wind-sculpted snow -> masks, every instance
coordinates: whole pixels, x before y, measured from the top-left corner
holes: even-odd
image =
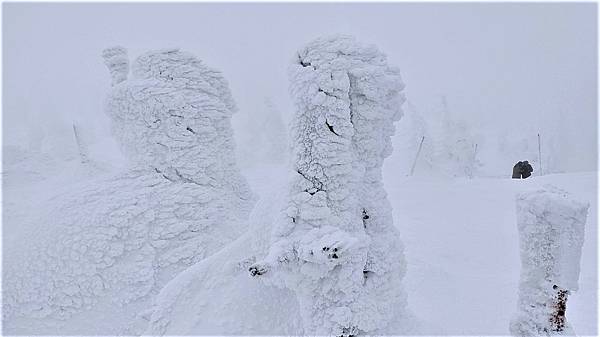
[[[567,192],[551,186],[541,189],[520,194],[517,199],[517,215],[521,253],[521,277],[519,291],[518,310],[510,325],[511,333],[516,336],[564,335],[574,335],[573,331],[565,317],[567,298],[571,291],[577,291],[585,226],[589,205],[573,199]]]
[[[287,203],[274,226],[270,249],[267,256],[250,267],[250,273],[270,284],[289,289],[296,293],[306,334],[329,335],[348,335],[397,332],[394,324],[404,315],[405,297],[401,283],[405,270],[402,244],[392,222],[391,209],[382,184],[381,168],[383,161],[392,151],[390,137],[394,132],[393,123],[402,117],[400,107],[404,100],[403,85],[398,70],[387,65],[385,56],[374,47],[361,45],[352,38],[342,36],[315,40],[299,51],[290,70],[292,96],[296,105],[295,121],[292,130],[294,174],[290,185]]]
[[[297,302],[293,292],[287,289],[279,289],[255,281],[248,273],[248,267],[256,261],[258,257],[265,255],[269,248],[270,229],[279,214],[271,211],[281,206],[284,201],[281,178],[274,174],[269,183],[265,197],[260,200],[250,216],[249,231],[238,239],[215,254],[185,270],[167,284],[156,298],[153,306],[146,314],[150,321],[145,334],[150,336],[167,335],[301,335],[303,330]]]
[[[242,334],[345,335],[368,333],[400,333],[414,329],[405,309],[406,301],[401,282],[405,269],[402,244],[392,222],[391,209],[381,182],[381,167],[384,158],[391,153],[390,137],[394,131],[393,122],[400,118],[403,86],[398,71],[388,66],[383,55],[374,47],[364,47],[348,37],[334,37],[314,41],[298,53],[291,70],[292,95],[297,106],[292,132],[293,152],[293,169],[290,181],[279,189],[287,192],[264,192],[270,197],[261,201],[252,214],[250,231],[215,255],[189,268],[163,288],[151,311],[150,325],[145,333],[152,335],[196,335],[205,334],[228,335]]]
[[[5,325],[9,332],[19,333],[26,324],[28,333],[61,334],[67,329],[76,334],[111,334],[136,333],[134,325],[139,307],[149,302],[162,286],[180,271],[210,255],[246,231],[246,220],[253,204],[253,196],[235,164],[230,118],[235,109],[227,84],[220,74],[203,66],[194,56],[177,50],[148,52],[133,63],[133,78],[115,82],[106,106],[115,135],[132,164],[129,170],[112,178],[90,182],[79,190],[59,196],[47,205],[49,210],[40,221],[40,230],[17,260],[6,265],[3,297]],[[94,306],[103,306],[102,315],[92,315]],[[114,60],[114,53],[105,52],[104,56]],[[58,323],[49,327],[45,318]],[[73,326],[81,326],[83,330],[73,330]],[[71,317],[75,317],[67,324],[61,324]]]
[[[193,55],[176,50],[166,50],[157,52],[150,52],[139,57],[133,65],[133,78],[115,86],[107,102],[107,110],[113,121],[113,130],[124,152],[131,160],[134,165],[154,170],[172,181],[189,182],[205,186],[222,187],[236,191],[241,198],[249,197],[249,189],[235,166],[234,145],[230,119],[236,108],[225,80],[220,73],[204,66]]]

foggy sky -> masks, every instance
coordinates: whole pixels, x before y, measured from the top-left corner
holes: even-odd
[[[213,3],[179,4],[119,4],[115,3],[93,4],[27,4],[3,3],[3,139],[5,143],[19,142],[32,130],[42,129],[48,133],[57,132],[75,120],[97,126],[100,136],[109,137],[102,104],[110,85],[110,78],[101,58],[101,49],[114,45],[128,47],[131,59],[148,49],[178,47],[199,56],[208,66],[221,70],[228,81],[240,111],[233,119],[237,137],[243,132],[243,120],[263,108],[264,97],[270,97],[287,120],[293,111],[288,92],[287,68],[298,48],[318,36],[339,33],[354,35],[362,42],[375,44],[387,55],[389,63],[400,67],[408,99],[419,108],[427,109],[444,94],[453,113],[472,122],[480,132],[491,136],[506,131],[525,132],[550,129],[562,118],[565,135],[576,137],[578,155],[587,167],[596,163],[597,97],[597,67],[596,4],[539,3],[535,4],[504,3],[488,4],[465,3],[299,4],[217,4]]]

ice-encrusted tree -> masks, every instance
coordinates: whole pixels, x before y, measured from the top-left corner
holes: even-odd
[[[451,113],[445,96],[441,97],[441,114],[440,123],[436,135],[435,149],[436,149],[434,161],[441,171],[451,176],[472,178],[481,164],[477,157],[478,147],[478,143],[470,125],[466,121],[456,117]]]
[[[546,186],[542,189],[522,193],[517,198],[517,223],[519,232],[521,265],[521,273],[517,311],[510,324],[510,332],[515,336],[531,336],[574,335],[573,331],[566,319],[566,310],[567,298],[571,291],[577,291],[585,226],[589,204],[574,200],[568,193],[553,186]]]
[[[383,188],[381,170],[384,158],[392,154],[391,137],[394,132],[394,122],[402,117],[401,106],[404,100],[403,85],[398,69],[388,65],[385,56],[375,46],[359,44],[353,37],[333,36],[315,40],[299,50],[290,69],[291,92],[296,108],[292,129],[293,165],[294,172],[289,187],[287,204],[274,225],[269,254],[249,268],[250,273],[270,284],[290,289],[296,293],[306,334],[329,335],[350,335],[394,332],[396,322],[404,316],[405,296],[401,282],[405,271],[403,248],[398,232],[392,223],[391,208]]]
[[[404,109],[404,116],[398,126],[397,135],[393,137],[394,144],[394,148],[401,151],[401,153],[396,161],[397,165],[399,165],[398,170],[405,175],[410,175],[429,174],[434,167],[434,140],[430,132],[428,123],[423,114],[408,100]]]
[[[114,177],[90,182],[76,191],[69,191],[48,205],[48,212],[40,220],[39,230],[22,253],[13,255],[18,262],[11,263],[3,287],[5,326],[8,332],[46,334],[135,334],[145,323],[136,316],[140,307],[146,306],[162,286],[180,271],[210,255],[238,237],[247,229],[244,225],[254,201],[248,186],[236,167],[230,119],[236,108],[227,84],[221,73],[205,66],[194,55],[175,49],[154,51],[141,55],[132,64],[133,75],[129,77],[125,48],[107,49],[103,54],[113,79],[113,86],[106,102],[106,113],[110,117],[113,133],[131,164],[125,172]],[[76,313],[75,322],[66,320]],[[103,308],[101,316],[93,308]]]
[[[241,135],[242,141],[240,145],[241,161],[247,165],[260,164],[275,164],[285,162],[288,158],[289,146],[288,141],[287,128],[281,117],[281,113],[270,98],[266,97],[264,100],[264,107],[255,113],[247,116],[247,120],[244,122],[245,132]]]

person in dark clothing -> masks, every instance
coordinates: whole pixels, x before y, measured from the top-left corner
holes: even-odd
[[[520,161],[514,165],[513,169],[512,178],[515,179],[521,179],[521,172],[522,162]]]
[[[533,167],[530,165],[528,161],[524,161],[523,163],[522,161],[522,170],[521,168],[522,178],[524,179],[529,177],[533,171]]]
[[[512,178],[515,179],[524,179],[529,177],[533,171],[533,168],[528,161],[522,161],[524,162],[519,161],[518,163],[514,165],[513,170]]]

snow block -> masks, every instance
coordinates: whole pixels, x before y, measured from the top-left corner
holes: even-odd
[[[577,290],[585,226],[589,204],[575,200],[568,193],[553,186],[545,186],[543,189],[525,192],[517,196],[517,216],[521,254],[521,276],[517,314],[510,324],[511,333],[516,336],[545,335],[569,335],[574,334],[565,319],[566,302],[569,292]]]

